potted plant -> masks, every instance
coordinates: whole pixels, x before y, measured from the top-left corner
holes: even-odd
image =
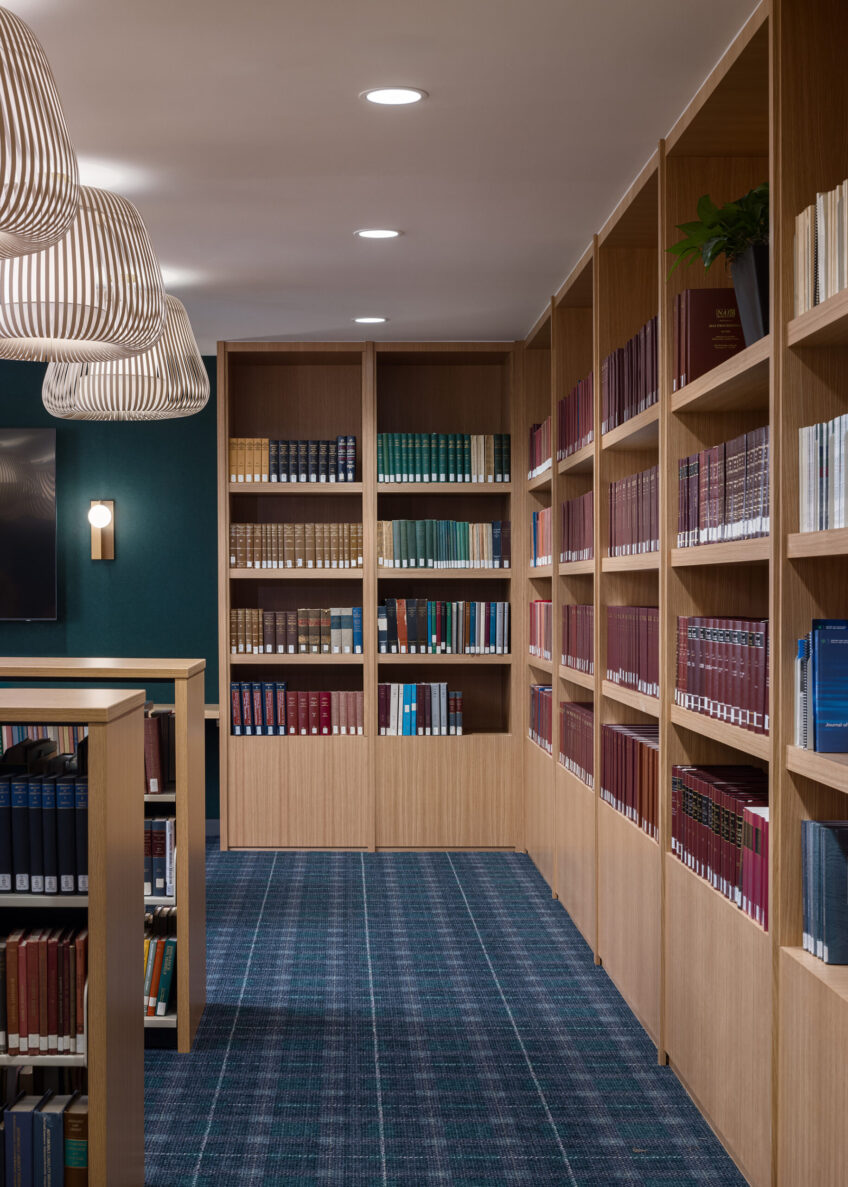
[[[769,186],[766,181],[740,198],[719,207],[705,194],[697,203],[698,220],[678,225],[677,229],[683,232],[684,238],[667,249],[676,258],[669,272],[669,276],[680,263],[691,264],[698,256],[702,259],[705,269],[709,269],[714,260],[723,255],[729,263],[746,345],[750,345],[769,332]]]

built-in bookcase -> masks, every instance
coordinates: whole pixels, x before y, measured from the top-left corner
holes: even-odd
[[[219,351],[220,595],[222,704],[233,680],[279,680],[298,690],[362,689],[364,700],[364,735],[351,737],[233,737],[222,716],[222,844],[229,848],[514,847],[519,841],[517,762],[513,742],[521,716],[512,669],[524,623],[511,600],[516,562],[524,555],[523,532],[514,521],[512,498],[518,463],[512,344],[226,344]],[[377,606],[387,597],[511,602],[511,652],[503,655],[380,655],[377,640]],[[512,482],[378,483],[376,434],[385,433],[512,434]],[[508,569],[396,569],[378,565],[377,522],[394,518],[512,522],[512,567]],[[227,545],[230,522],[363,522],[362,570],[231,570]],[[362,655],[230,655],[229,608],[278,610],[340,604],[363,606]],[[355,484],[231,484],[226,470],[228,437],[333,438],[343,433],[357,437],[357,468]],[[463,692],[464,736],[399,738],[378,735],[378,683],[443,681]]]

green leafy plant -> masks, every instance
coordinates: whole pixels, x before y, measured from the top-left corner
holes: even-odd
[[[697,220],[678,225],[677,229],[684,233],[684,238],[666,250],[677,257],[669,270],[669,276],[681,262],[690,264],[700,256],[706,271],[719,256],[724,255],[729,263],[741,256],[750,245],[769,242],[769,184],[764,182],[739,199],[719,207],[705,194],[697,203]]]

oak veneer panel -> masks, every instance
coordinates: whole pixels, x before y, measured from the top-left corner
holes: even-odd
[[[598,801],[598,846],[600,857],[598,872],[598,925],[597,948],[604,967],[632,1011],[656,1044],[660,1026],[660,856],[658,844],[638,827],[604,801]]]
[[[145,703],[145,690],[77,689],[28,689],[0,689],[0,721],[7,723],[88,723],[105,724],[118,719]]]
[[[769,367],[772,341],[771,334],[766,336],[729,358],[703,375],[685,385],[671,395],[671,408],[673,412],[713,412],[736,411],[740,409],[769,409]]]
[[[595,899],[595,793],[576,776],[557,762],[556,766],[555,807],[556,851],[556,892],[559,900],[591,948],[595,947],[596,904]]]
[[[177,796],[176,801],[176,843],[180,858],[176,870],[177,932],[178,948],[183,957],[177,964],[178,1049],[182,1052],[190,1051],[206,1002],[206,963],[205,792],[206,788],[205,765],[204,670],[186,679],[175,681],[175,747]]]
[[[510,735],[471,734],[460,737],[426,738],[376,737],[377,846],[389,848],[513,848],[516,843],[518,797],[514,766],[514,738]]]
[[[666,1047],[670,1061],[754,1187],[763,1187],[771,1181],[771,948],[769,936],[742,912],[669,853],[666,857]]]
[[[205,660],[189,659],[161,658],[19,657],[0,657],[0,679],[127,679],[174,680],[193,676],[205,669]]]
[[[228,839],[230,848],[366,848],[371,840],[370,799],[367,783],[367,737],[228,737]]]
[[[848,1162],[848,1078],[845,1073],[845,1053],[848,1048],[848,970],[843,966],[827,966],[800,949],[781,949],[779,961],[779,1041],[778,1182],[781,1187],[814,1182],[816,1187],[844,1187]]]
[[[553,892],[555,888],[555,875],[556,855],[554,821],[554,760],[530,739],[524,738],[525,801],[524,806],[524,837],[527,851]],[[557,711],[555,706],[554,713],[556,718]]]
[[[420,432],[485,433],[508,432],[510,424],[508,354],[499,361],[489,361],[486,355],[481,362],[472,353],[467,361],[446,363],[436,354],[415,365],[395,355],[377,354],[377,432]]]

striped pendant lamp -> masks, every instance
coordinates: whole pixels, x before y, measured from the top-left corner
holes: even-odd
[[[208,401],[210,389],[209,380],[185,308],[177,298],[167,294],[165,328],[159,340],[147,351],[131,358],[112,362],[50,363],[43,382],[42,397],[46,410],[58,418],[81,420],[120,420],[131,421],[165,419],[191,415],[201,410]]]
[[[59,243],[43,251],[0,261],[0,358],[36,361],[89,362],[125,358],[149,349],[163,333],[165,310],[165,298],[161,270],[152,249],[147,230],[135,206],[125,198],[103,190],[81,186],[79,209],[67,234]]]
[[[41,250],[65,237],[77,212],[79,193],[77,161],[69,136],[50,66],[40,45],[28,26],[10,10],[0,7],[0,259]]]

